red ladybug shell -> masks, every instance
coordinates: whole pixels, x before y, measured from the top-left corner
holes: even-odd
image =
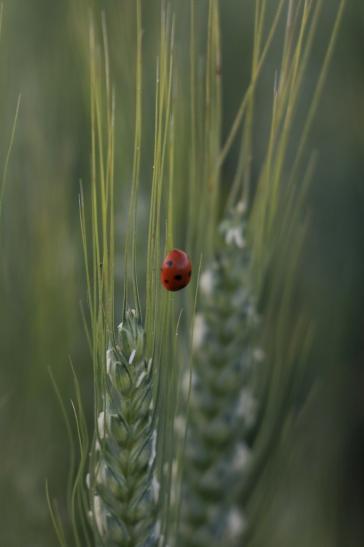
[[[168,253],[163,262],[160,272],[160,280],[165,289],[172,291],[177,291],[182,289],[188,285],[191,279],[192,271],[192,265],[187,253],[178,249],[174,249]]]

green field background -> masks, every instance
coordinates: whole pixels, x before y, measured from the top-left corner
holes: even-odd
[[[47,373],[50,366],[69,409],[72,390],[71,358],[81,382],[87,416],[92,419],[91,367],[80,310],[85,294],[83,262],[78,213],[79,180],[88,183],[90,158],[90,132],[87,33],[91,10],[97,21],[104,9],[109,32],[110,55],[116,89],[117,113],[117,172],[126,197],[119,202],[121,232],[125,227],[127,189],[131,171],[135,65],[133,1],[127,0],[95,0],[92,6],[80,0],[6,0],[0,47],[0,158],[3,165],[19,93],[21,105],[7,180],[0,231],[0,547],[52,547],[56,544],[45,497],[46,478],[64,516],[65,485],[69,463],[69,448],[63,418]],[[309,197],[311,228],[300,285],[320,326],[321,343],[315,354],[315,366],[321,367],[322,396],[312,404],[294,444],[285,471],[272,486],[271,503],[264,521],[262,545],[284,545],[278,541],[281,526],[288,545],[327,546],[349,547],[363,544],[364,379],[363,362],[364,196],[364,5],[362,0],[349,0],[328,78],[308,146],[318,152],[318,163]],[[222,33],[223,135],[227,134],[248,80],[251,48],[253,1],[225,0],[220,2]],[[158,43],[159,1],[143,1],[144,32],[144,129],[145,166],[151,160],[155,59]],[[254,134],[255,150],[253,169],[257,173],[262,155],[275,66],[273,54],[258,96]],[[305,84],[308,93],[319,68],[337,2],[326,0]],[[182,49],[186,4],[182,0],[175,2]],[[235,152],[234,148],[222,172],[222,184],[228,186],[233,175]],[[297,502],[297,512],[285,522],[286,506]],[[142,197],[151,184],[145,167],[142,183]],[[140,271],[145,268],[141,244]],[[340,504],[329,504],[336,495]]]

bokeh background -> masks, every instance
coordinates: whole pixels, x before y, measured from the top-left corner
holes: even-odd
[[[53,371],[67,404],[72,396],[72,376],[69,360],[73,360],[82,385],[86,414],[92,418],[91,368],[79,305],[86,300],[78,212],[79,182],[89,180],[90,139],[87,38],[90,12],[97,18],[104,9],[108,28],[113,80],[116,86],[117,112],[117,158],[119,182],[126,186],[130,176],[132,144],[128,138],[133,128],[134,42],[134,8],[132,0],[60,0],[5,0],[3,28],[0,45],[0,160],[4,158],[19,92],[21,96],[21,107],[8,176],[0,237],[0,547],[51,547],[56,544],[45,497],[45,479],[64,514],[65,485],[69,461],[69,448],[63,418],[50,382],[48,367]],[[311,225],[300,281],[301,290],[317,323],[320,343],[314,348],[313,367],[319,378],[320,389],[311,393],[307,408],[295,432],[290,449],[282,450],[282,466],[269,488],[256,545],[351,546],[364,545],[364,346],[363,288],[364,272],[364,6],[362,0],[349,0],[333,60],[308,147],[320,153],[309,198]],[[227,133],[249,78],[254,1],[224,0],[220,2],[222,31],[223,133]],[[160,1],[143,1],[144,34],[144,103],[145,113],[144,160],[147,165],[152,153],[153,108],[155,59],[158,43]],[[276,59],[273,51],[258,94],[253,169],[257,174],[264,148],[264,136],[269,113]],[[307,96],[318,71],[338,2],[326,0],[307,76]],[[183,38],[188,26],[187,1],[176,2],[179,43],[183,56]],[[229,185],[234,166],[234,147],[222,173],[222,184]],[[126,201],[120,203],[120,223],[126,210]],[[144,187],[150,182],[145,174]]]

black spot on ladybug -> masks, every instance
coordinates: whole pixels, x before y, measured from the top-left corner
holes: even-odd
[[[173,265],[173,261],[169,260],[168,262],[167,260],[167,265],[170,267],[174,266]]]
[[[179,275],[175,275],[174,278],[176,280],[182,280],[182,275],[178,274]]]
[[[163,281],[167,284],[170,282],[168,281],[170,280],[166,279]]]
[[[191,277],[191,271],[189,271],[188,274],[189,277]]]

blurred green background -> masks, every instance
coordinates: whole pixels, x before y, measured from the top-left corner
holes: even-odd
[[[90,6],[97,17],[105,9],[117,102],[117,161],[120,184],[126,185],[130,174],[132,145],[128,136],[133,127],[134,44],[134,12],[132,0],[95,0],[88,4],[80,0],[6,0],[0,48],[0,156],[3,162],[19,92],[23,97],[8,177],[0,237],[0,547],[49,547],[56,545],[45,498],[46,477],[64,515],[65,483],[69,461],[69,448],[61,413],[49,380],[48,367],[52,369],[67,403],[72,395],[72,379],[69,358],[74,362],[81,380],[87,414],[92,416],[91,369],[80,312],[80,302],[85,300],[78,209],[79,180],[88,181],[90,151],[87,40]],[[363,272],[364,210],[364,6],[362,0],[349,0],[330,72],[308,147],[320,152],[309,201],[311,228],[299,284],[321,335],[313,358],[320,385],[318,393],[314,391],[292,442],[291,450],[282,452],[283,475],[270,484],[256,545],[349,546],[364,545],[364,368]],[[254,1],[222,0],[221,7],[223,74],[223,131],[226,136],[249,76]],[[145,162],[151,161],[155,58],[158,44],[159,1],[143,1],[144,14]],[[259,172],[270,105],[276,59],[273,51],[259,91],[255,127],[254,173]],[[308,93],[317,74],[338,1],[326,0],[305,84]],[[183,39],[188,27],[187,3],[182,0],[176,2],[179,46],[183,55]],[[229,185],[234,166],[234,149],[223,170],[222,184]],[[122,218],[126,202],[120,204]]]

